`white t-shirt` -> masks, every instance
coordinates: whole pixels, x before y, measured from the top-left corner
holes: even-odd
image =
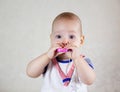
[[[64,86],[63,81],[62,83],[62,79],[58,71],[54,65],[53,62],[50,62],[47,68],[47,70],[43,76],[44,80],[43,82],[44,82],[42,86],[43,86],[41,90],[41,92],[87,92],[87,86],[83,83],[82,83],[80,79],[77,75],[76,68],[74,71],[70,82],[68,86]],[[73,62],[66,63],[62,63],[60,62],[58,63],[64,73],[66,74],[69,70]],[[89,62],[91,61],[85,60],[88,61],[88,64],[92,66],[91,62],[90,64]]]

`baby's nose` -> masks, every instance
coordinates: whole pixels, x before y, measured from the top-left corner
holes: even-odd
[[[68,40],[64,40],[62,43],[63,46],[67,46],[69,43],[69,41]]]
[[[69,43],[63,43],[62,42],[63,46],[65,46]]]

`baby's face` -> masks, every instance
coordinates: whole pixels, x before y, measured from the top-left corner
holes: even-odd
[[[80,22],[73,20],[59,20],[55,22],[53,26],[53,30],[51,36],[51,45],[53,46],[57,46],[55,45],[59,46],[58,45],[62,47],[63,48],[71,46],[70,47],[72,46],[79,47],[80,47],[80,42],[81,44],[80,40],[81,41],[80,37],[81,33],[80,35],[81,31],[80,33],[81,29]]]

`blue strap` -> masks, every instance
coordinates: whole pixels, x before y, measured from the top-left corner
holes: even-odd
[[[61,63],[68,63],[72,62],[72,59],[66,60],[59,60],[57,57],[56,60]]]
[[[63,82],[70,81],[72,79],[70,78],[67,78],[63,79]]]

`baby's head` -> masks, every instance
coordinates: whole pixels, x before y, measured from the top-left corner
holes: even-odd
[[[84,38],[83,34],[82,33],[82,28],[81,21],[78,16],[73,13],[69,12],[65,12],[60,14],[54,19],[52,26],[51,41],[52,45],[58,44],[62,47],[64,47],[62,48],[69,46],[67,45],[71,46],[75,46],[80,47],[81,44],[83,44]]]

